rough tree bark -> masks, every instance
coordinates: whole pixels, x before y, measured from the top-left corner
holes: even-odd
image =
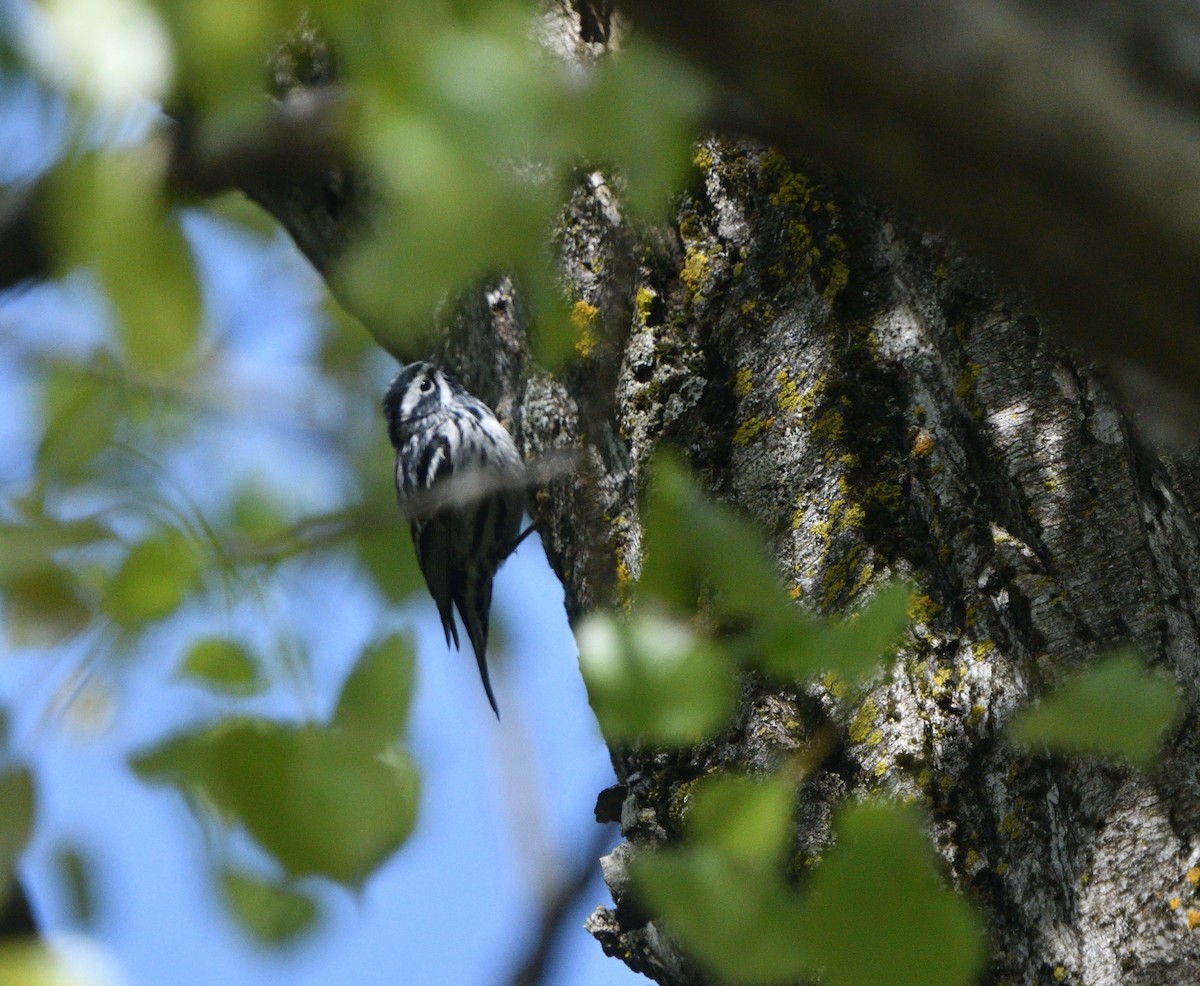
[[[949,880],[983,907],[991,933],[990,983],[1174,984],[1200,977],[1200,940],[1188,925],[1196,890],[1186,874],[1200,859],[1200,788],[1197,767],[1200,632],[1193,595],[1200,576],[1195,455],[1160,456],[1140,440],[1100,379],[1070,358],[1019,294],[944,238],[872,200],[817,165],[797,162],[753,141],[710,136],[697,147],[698,177],[667,226],[646,228],[627,221],[610,178],[582,172],[555,233],[564,285],[595,343],[568,370],[550,377],[530,360],[519,293],[503,278],[462,300],[446,354],[470,386],[506,417],[527,457],[563,447],[579,451],[580,474],[541,489],[535,503],[547,556],[564,584],[570,617],[619,602],[641,566],[638,502],[650,456],[662,445],[677,447],[712,494],[751,515],[766,533],[797,600],[823,612],[851,607],[884,578],[903,573],[922,587],[913,632],[900,662],[869,686],[851,694],[820,683],[784,690],[747,678],[736,722],[713,742],[671,755],[614,749],[618,787],[607,800],[628,842],[604,862],[617,907],[597,909],[587,925],[606,950],[664,985],[703,982],[701,975],[625,893],[629,854],[678,838],[690,782],[715,767],[768,772],[806,744],[819,721],[834,721],[841,743],[797,793],[794,866],[803,872],[827,847],[832,809],[861,792],[889,792],[927,805]],[[1148,776],[1092,760],[1016,755],[996,739],[1009,716],[1110,646],[1132,640],[1178,677],[1189,709],[1158,772]],[[248,190],[277,214],[320,270],[328,271],[343,242],[354,184],[339,174],[334,189]],[[568,48],[591,51],[607,42],[602,4],[547,5],[546,33]],[[865,901],[856,921],[902,901]]]

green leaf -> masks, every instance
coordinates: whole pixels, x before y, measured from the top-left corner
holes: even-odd
[[[245,718],[223,721],[211,727],[172,738],[131,760],[134,770],[146,780],[172,784],[207,801],[222,815],[239,823],[294,876],[317,874],[356,888],[406,840],[415,824],[418,786],[417,772],[406,754],[390,749],[386,758],[339,731],[312,725],[293,727],[259,719]]]
[[[396,741],[406,722],[415,684],[415,663],[410,643],[402,636],[393,634],[366,648],[344,684],[335,709],[332,724],[371,747],[379,749]]]
[[[577,630],[579,660],[591,704],[604,735],[610,743],[640,742],[652,745],[679,745],[696,741],[721,729],[733,711],[737,686],[731,666],[720,649],[696,637],[685,625],[648,612],[641,612],[624,622],[607,613],[591,613]]]
[[[355,541],[359,559],[375,584],[387,599],[397,602],[407,599],[412,593],[424,589],[424,581],[418,566],[408,525],[396,507],[396,522],[361,531]]]
[[[76,926],[87,927],[93,923],[96,911],[95,902],[95,884],[93,868],[87,856],[75,846],[63,845],[55,853],[54,861],[59,880],[70,906],[71,920]]]
[[[28,769],[21,767],[12,767],[0,774],[0,896],[6,895],[8,883],[18,859],[32,835],[36,812],[36,794],[33,777]]]
[[[795,980],[816,968],[812,958],[799,942],[801,903],[775,871],[710,847],[703,846],[639,854],[630,870],[637,892],[657,921],[661,917],[687,950],[721,979],[736,984],[772,984]]]
[[[215,692],[231,695],[246,696],[262,691],[264,684],[258,663],[246,647],[234,640],[223,637],[207,637],[195,642],[185,655],[178,673],[180,678],[188,679]]]
[[[803,902],[799,943],[821,970],[821,986],[861,986],[872,982],[894,986],[966,986],[975,982],[985,959],[984,930],[978,915],[961,899],[943,887],[937,875],[933,853],[923,833],[920,817],[910,808],[866,802],[842,809],[836,824],[837,841],[813,873],[810,891]]]
[[[58,551],[90,545],[111,538],[111,531],[91,519],[62,523],[43,518],[32,524],[0,524],[0,584],[34,575],[53,565],[53,555]]]
[[[693,612],[703,591],[714,591],[713,609],[730,620],[758,618],[778,620],[778,613],[800,614],[783,589],[775,565],[757,528],[748,520],[702,495],[684,469],[670,456],[660,455],[654,460],[649,498],[643,512],[645,557],[638,594],[650,594],[686,612]]]
[[[72,372],[61,371],[51,375],[46,382],[45,413],[48,422],[37,452],[37,468],[40,475],[71,481],[78,480],[94,457],[108,446],[112,438],[121,408],[120,390],[94,373],[80,369]]]
[[[178,531],[168,530],[140,543],[131,549],[108,585],[102,601],[102,608],[120,627],[133,629],[171,614],[179,607],[188,592],[196,583],[200,572],[201,560],[196,547]]]
[[[10,642],[15,646],[51,646],[77,633],[89,624],[93,613],[81,597],[76,580],[70,571],[58,565],[50,565],[44,568],[10,580],[4,586],[4,622]]]
[[[793,784],[781,777],[761,777],[718,775],[699,784],[691,794],[685,817],[685,825],[689,840],[718,849],[730,858],[762,864],[765,870],[772,865],[780,866],[792,835],[792,821],[795,793]]]
[[[909,620],[907,612],[912,590],[906,583],[894,582],[879,590],[862,611],[845,620],[810,620],[800,626],[791,614],[781,613],[767,630],[764,643],[755,656],[755,662],[764,672],[786,680],[793,680],[825,672],[834,672],[845,681],[854,683],[875,672],[883,660],[894,655],[903,642]]]
[[[227,905],[241,926],[260,942],[275,947],[289,944],[314,927],[318,914],[317,906],[311,898],[293,890],[264,880],[251,873],[227,869],[220,877],[224,897]]]
[[[200,297],[189,250],[176,218],[167,212],[162,190],[167,160],[165,148],[154,143],[69,162],[56,171],[52,215],[58,246],[66,265],[92,264],[119,316],[117,328],[125,353],[133,364],[151,371],[178,369],[192,353],[199,333]]]
[[[1065,683],[1034,707],[1017,715],[1007,729],[1008,740],[1025,748],[1043,747],[1062,753],[1088,753],[1127,760],[1146,769],[1154,763],[1164,732],[1178,719],[1182,705],[1178,686],[1147,670],[1142,660],[1132,652],[1117,652]]]

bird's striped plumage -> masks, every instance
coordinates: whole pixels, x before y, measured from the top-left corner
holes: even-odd
[[[433,364],[420,362],[404,366],[391,383],[383,404],[391,441],[397,452],[395,479],[399,502],[408,517],[420,567],[439,613],[447,641],[460,646],[453,610],[457,610],[474,651],[488,700],[498,714],[485,659],[493,576],[515,544],[525,503],[523,462],[512,439],[488,407],[465,390],[452,376]]]

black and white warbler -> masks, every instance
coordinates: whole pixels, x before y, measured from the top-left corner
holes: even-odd
[[[452,608],[456,608],[473,648],[489,703],[499,716],[485,659],[494,573],[516,546],[525,500],[525,469],[514,441],[490,409],[441,368],[425,361],[404,366],[392,381],[382,404],[390,439],[397,452],[395,478],[399,502],[409,520],[419,565],[441,618],[447,645],[461,646]]]

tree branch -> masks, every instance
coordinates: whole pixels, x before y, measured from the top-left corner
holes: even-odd
[[[290,188],[324,179],[343,162],[345,94],[334,87],[293,91],[270,108],[259,123],[214,142],[202,141],[186,113],[158,128],[149,139],[169,141],[169,160],[165,183],[167,195],[173,200],[186,202],[237,189]],[[0,289],[52,274],[55,247],[48,237],[44,220],[48,182],[43,178],[24,188],[10,190],[0,201]]]
[[[1020,0],[929,0],[900,4],[877,0],[789,3],[766,0],[628,0],[624,5],[635,21],[704,66],[736,95],[756,136],[785,148],[816,154],[914,212],[922,214],[1014,276],[1063,317],[1068,334],[1088,354],[1136,364],[1190,393],[1200,370],[1200,343],[1194,330],[1200,306],[1200,86],[1200,20],[1193,4],[1056,4],[1053,10]]]

